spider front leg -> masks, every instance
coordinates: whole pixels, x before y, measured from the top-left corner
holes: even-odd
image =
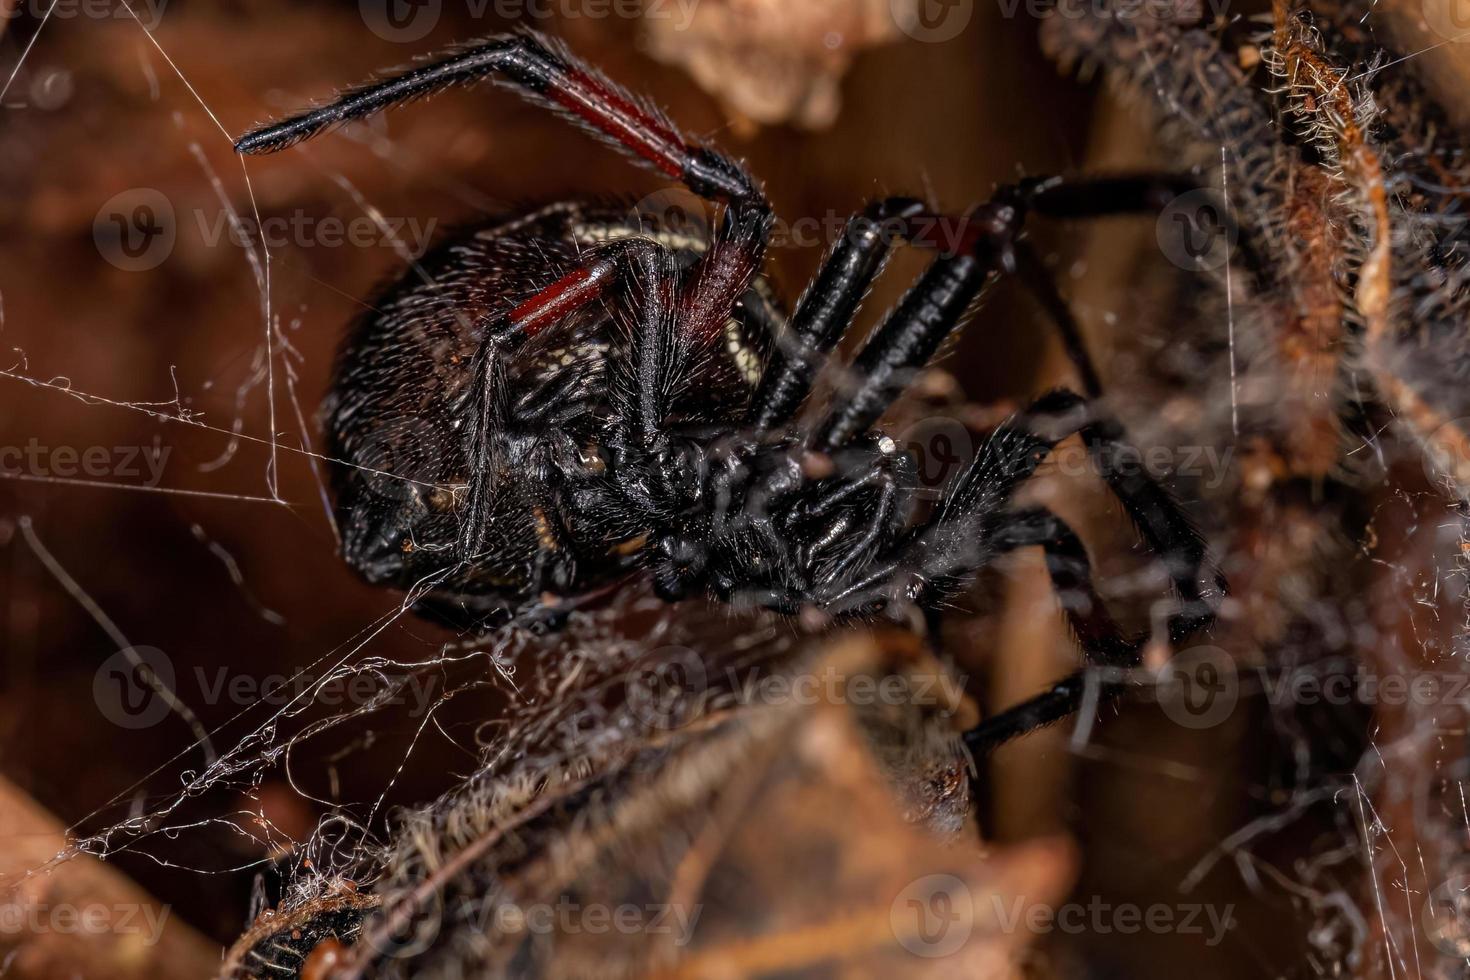
[[[546,106],[586,128],[637,161],[684,183],[695,193],[708,199],[728,202],[764,200],[746,170],[708,146],[690,141],[654,106],[631,95],[551,39],[530,30],[521,33],[500,35],[416,68],[351,89],[329,103],[253,130],[235,141],[236,151],[245,154],[273,153],[316,136],[332,128],[450,88],[495,77],[527,99]]]

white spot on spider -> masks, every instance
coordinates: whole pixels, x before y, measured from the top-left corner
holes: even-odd
[[[687,250],[699,253],[706,251],[709,242],[702,237],[665,230],[650,232],[647,228],[630,225],[576,223],[571,228],[572,238],[580,244],[585,245],[636,238],[648,239],[673,250]]]
[[[734,364],[746,382],[753,386],[759,382],[762,371],[760,359],[746,342],[741,324],[738,320],[732,318],[727,320],[725,327],[726,341],[726,348]]]
[[[881,435],[877,444],[879,451],[886,455],[893,454],[897,448],[896,442],[886,435]]]

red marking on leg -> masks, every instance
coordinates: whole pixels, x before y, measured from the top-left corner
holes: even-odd
[[[709,251],[700,267],[700,273],[686,285],[681,298],[682,315],[680,321],[685,332],[698,343],[708,343],[722,337],[731,312],[740,296],[748,286],[755,272],[752,255],[743,243],[726,241],[716,243]]]
[[[666,126],[636,105],[583,72],[568,72],[564,84],[552,84],[548,94],[555,102],[651,163],[672,178],[681,179],[684,172],[682,158],[687,153],[683,140]]]
[[[548,326],[564,319],[602,296],[612,280],[615,269],[614,263],[605,260],[569,273],[513,308],[507,316],[515,335],[526,338],[532,337]]]

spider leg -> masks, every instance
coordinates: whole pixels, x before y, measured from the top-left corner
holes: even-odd
[[[718,338],[731,308],[753,278],[763,259],[772,210],[755,180],[741,165],[710,146],[687,139],[662,112],[619,87],[557,43],[532,31],[497,36],[433,62],[351,89],[329,103],[247,133],[235,142],[237,153],[272,153],[313,137],[333,127],[449,88],[494,77],[530,100],[547,107],[593,133],[634,160],[685,184],[695,195],[727,205],[720,230],[688,280],[680,301],[683,329],[694,342],[708,345]]]
[[[1040,215],[1061,219],[1079,219],[1136,214],[1157,214],[1183,195],[1206,190],[1196,178],[1184,174],[1147,173],[1110,177],[1029,179],[1018,184],[1017,189],[1026,207]],[[1221,228],[1228,236],[1232,252],[1260,284],[1271,281],[1271,271],[1262,261],[1249,235],[1243,234],[1229,206],[1213,207]]]
[[[1015,272],[1055,323],[1089,397],[1101,393],[1101,385],[1075,319],[1032,248],[1021,239],[1027,215],[1033,212],[1053,218],[1074,219],[1157,212],[1185,192],[1200,190],[1193,178],[1171,175],[1136,176],[1070,180],[1061,178],[1031,179],[1000,188],[988,203],[972,211],[968,228],[953,251],[941,254],[866,342],[852,366],[860,382],[840,400],[820,431],[816,444],[829,452],[847,443],[872,426],[904,388],[913,372],[926,365],[958,323],[991,274]],[[1249,266],[1257,265],[1246,248],[1242,248]],[[1220,220],[1233,232],[1228,212]]]
[[[818,433],[815,445],[831,453],[868,431],[909,382],[913,372],[928,362],[963,316],[997,266],[987,258],[972,254],[941,255],[933,260],[916,284],[910,288],[861,349],[851,368],[859,380],[856,388],[844,394]]]
[[[392,107],[431,96],[447,88],[473,83],[494,76],[527,99],[548,107],[588,129],[634,159],[684,183],[699,196],[722,201],[760,200],[761,196],[751,177],[740,167],[710,147],[688,141],[660,111],[615,84],[555,42],[533,31],[495,36],[466,49],[454,50],[438,60],[352,88],[328,103],[251,131],[235,141],[236,152],[250,154],[269,153],[284,149],[347,122],[361,119]]]
[[[909,221],[923,213],[923,202],[907,197],[892,197],[871,202],[863,211],[849,219],[842,236],[825,259],[815,278],[802,296],[791,319],[788,333],[772,352],[748,411],[747,420],[755,429],[766,432],[790,420],[809,391],[821,359],[832,350],[851,323],[867,289],[879,273],[892,247],[890,233],[896,226],[904,230],[900,237],[910,237]]]
[[[1016,242],[1014,249],[1016,269],[1021,281],[1045,311],[1057,329],[1069,358],[1077,370],[1085,394],[1090,398],[1099,398],[1103,392],[1101,382],[1079,326],[1068,304],[1064,299],[1033,248],[1026,241]]]
[[[911,602],[929,610],[958,592],[970,575],[1010,550],[1035,546],[1044,550],[1048,572],[1070,625],[1089,664],[1120,668],[1136,666],[1149,634],[1130,637],[1122,632],[1092,584],[1090,563],[1081,540],[1059,517],[1045,509],[1010,510],[1008,502],[1061,439],[1078,432],[1103,476],[1148,545],[1166,565],[1179,606],[1167,619],[1168,640],[1177,645],[1212,622],[1226,587],[1222,577],[1209,566],[1204,541],[1166,491],[1135,464],[1118,423],[1096,416],[1084,398],[1062,389],[1049,394],[994,434],[927,523],[911,532],[890,551],[891,558],[875,563],[859,580],[832,584],[822,604],[835,613],[873,612],[895,602]],[[986,721],[965,737],[972,748],[986,748],[1073,712],[1084,695],[1084,678],[1078,674],[1016,708]]]
[[[1063,520],[1045,508],[1035,508],[1011,513],[997,535],[996,548],[1001,552],[1034,546],[1043,548],[1048,573],[1082,651],[1090,665],[1128,670],[1141,665],[1141,652],[1150,635],[1145,633],[1130,638],[1121,631],[1093,586],[1089,559],[1080,538]],[[1004,742],[1053,723],[1078,711],[1085,697],[1087,681],[1085,668],[1063,679],[1045,691],[980,722],[964,734],[965,744],[976,757],[983,757]],[[1121,691],[1120,683],[1103,681],[1103,693],[1110,695]]]

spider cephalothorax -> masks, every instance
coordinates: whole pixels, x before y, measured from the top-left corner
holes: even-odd
[[[502,36],[346,94],[329,104],[251,133],[236,143],[242,153],[275,151],[339,123],[487,75],[550,107],[719,207],[719,219],[708,235],[689,235],[626,210],[572,201],[472,228],[445,242],[381,296],[344,349],[327,415],[335,456],[351,464],[336,480],[346,559],[375,582],[431,588],[432,601],[486,621],[534,606],[556,607],[642,568],[671,601],[699,592],[789,612],[809,606],[830,615],[867,615],[902,604],[933,610],[999,554],[1039,545],[1079,641],[1091,662],[1124,667],[1138,664],[1144,640],[1121,632],[1092,587],[1085,550],[1074,533],[1048,509],[1013,507],[1012,496],[1061,438],[1078,432],[1146,541],[1163,559],[1180,604],[1167,626],[1175,643],[1211,621],[1223,584],[1206,568],[1203,543],[1168,495],[1144,473],[1120,463],[1122,431],[1070,391],[1051,392],[998,430],[929,514],[917,515],[912,459],[874,426],[960,323],[989,279],[1016,273],[1057,322],[1090,397],[1100,386],[1069,312],[1022,235],[1027,214],[1076,217],[1155,210],[1183,189],[1177,179],[1141,177],[1021,181],[948,224],[912,198],[879,199],[854,216],[789,318],[762,278],[771,211],[757,182],[730,158],[681,134],[671,122],[540,36]],[[849,326],[891,247],[900,239],[937,253],[929,268],[866,342],[830,401],[809,405],[814,377]],[[978,750],[1076,710],[1083,684],[1076,676],[969,733]]]

